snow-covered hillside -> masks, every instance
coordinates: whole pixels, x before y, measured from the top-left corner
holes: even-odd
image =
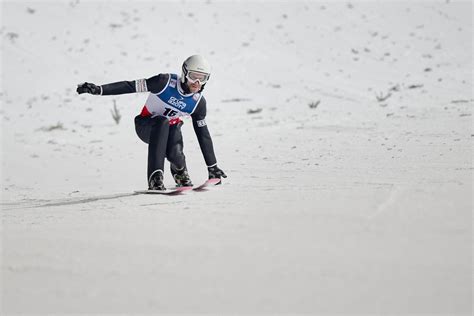
[[[422,314],[469,315],[472,311],[472,150],[473,128],[472,109],[472,1],[356,1],[332,2],[310,1],[72,1],[2,1],[1,154],[2,314],[160,314],[164,313],[255,314]],[[219,165],[228,175],[223,185],[202,193],[193,192],[174,197],[129,195],[135,190],[146,188],[146,145],[135,135],[133,120],[145,102],[147,94],[112,96],[76,95],[76,84],[86,81],[99,84],[150,77],[161,72],[179,72],[183,59],[197,52],[207,57],[214,69],[205,91],[208,104],[207,122],[212,135]],[[200,184],[208,175],[190,120],[183,127],[189,172],[194,182]],[[116,106],[122,118],[117,125],[110,111]],[[165,184],[172,187],[172,178],[167,170]]]

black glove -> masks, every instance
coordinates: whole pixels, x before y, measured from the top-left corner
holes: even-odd
[[[95,84],[86,82],[78,85],[76,90],[78,94],[87,93],[95,95],[97,95],[101,94],[101,90],[100,86],[96,86]]]
[[[208,167],[209,179],[217,178],[219,179],[223,178],[227,178],[227,175],[224,173],[225,172],[216,166],[212,166],[214,167]]]

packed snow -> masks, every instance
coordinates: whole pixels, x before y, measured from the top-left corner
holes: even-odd
[[[1,242],[1,315],[123,314],[127,315],[192,314],[241,315],[248,314],[441,315],[472,315],[473,104],[472,1],[147,1],[69,1],[3,1],[0,35],[2,39],[1,116]],[[209,106],[207,119],[219,165],[228,175],[221,185],[204,192],[189,192],[176,196],[132,195],[134,190],[146,189],[147,146],[136,137],[133,121],[146,100],[147,93],[112,96],[76,95],[76,84],[86,81],[100,84],[151,77],[159,73],[180,73],[182,61],[191,54],[204,54],[214,69],[204,92]],[[188,170],[195,185],[207,179],[207,170],[189,119],[183,127]],[[165,185],[174,186],[166,164]]]

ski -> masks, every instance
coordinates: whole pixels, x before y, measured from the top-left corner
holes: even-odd
[[[180,194],[184,192],[192,189],[192,187],[188,187],[185,186],[181,187],[177,187],[164,190],[143,190],[135,191],[136,194],[152,194],[171,195],[176,195]]]
[[[176,187],[164,190],[142,190],[134,191],[136,195],[137,194],[151,194],[172,195],[177,195],[191,190],[196,191],[205,191],[206,187],[213,186],[219,184],[222,180],[215,178],[211,179],[209,179],[200,185],[195,187],[187,186]]]
[[[216,185],[221,182],[221,180],[216,178],[212,178],[214,179],[209,179],[207,180],[202,184],[196,187],[193,187],[193,190],[196,191],[205,191],[206,189],[206,187]]]

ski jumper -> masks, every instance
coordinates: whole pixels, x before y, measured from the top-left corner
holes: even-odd
[[[165,156],[175,168],[180,169],[186,166],[183,150],[183,140],[181,130],[183,124],[182,117],[191,116],[194,128],[206,165],[209,167],[217,164],[212,141],[205,119],[207,110],[205,97],[200,93],[185,93],[182,88],[179,76],[175,74],[161,74],[147,79],[141,79],[133,81],[123,81],[102,85],[102,95],[114,95],[139,92],[150,92],[140,114],[135,117],[135,127],[138,137],[148,145],[148,159],[147,178],[149,179],[152,173],[157,170],[164,170],[164,162]]]

